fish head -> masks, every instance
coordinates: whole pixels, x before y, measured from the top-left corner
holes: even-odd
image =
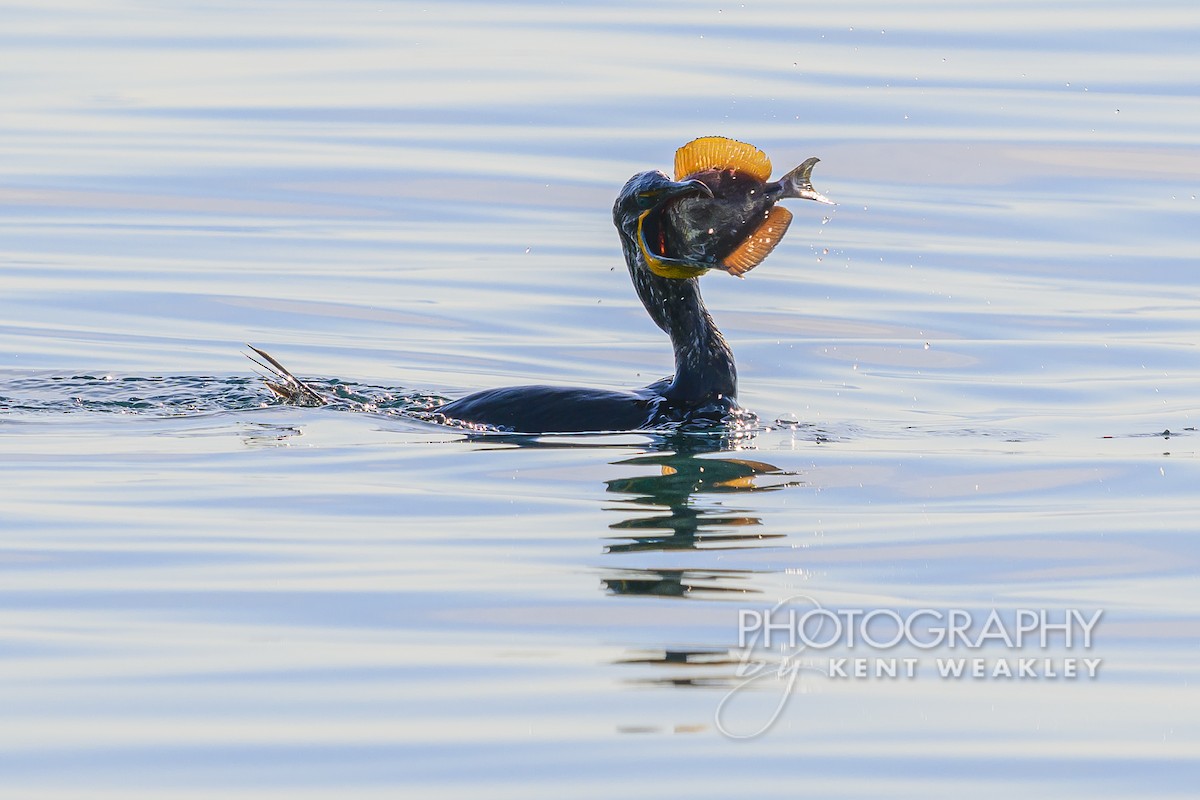
[[[711,191],[711,196],[691,195],[673,199],[665,209],[667,250],[676,253],[687,253],[693,259],[709,263],[718,269],[725,269],[724,259],[734,252],[759,228],[774,205],[777,198],[765,190],[767,184],[756,176],[734,169],[709,169],[688,177],[703,182]]]

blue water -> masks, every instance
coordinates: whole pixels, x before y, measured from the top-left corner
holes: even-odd
[[[888,4],[401,3],[93,4],[2,3],[0,152],[0,795],[16,797],[578,797],[795,793],[826,797],[1192,797],[1200,758],[1200,701],[1194,669],[1200,632],[1196,502],[1200,364],[1195,242],[1200,223],[1199,12],[1190,3]],[[817,154],[814,185],[840,205],[791,204],[797,218],[782,245],[745,280],[706,276],[704,296],[738,357],[742,404],[759,415],[754,428],[707,435],[475,436],[405,416],[414,402],[518,382],[635,388],[671,372],[671,349],[632,295],[610,216],[614,194],[634,171],[669,167],[676,146],[713,133],[755,143],[782,172]],[[831,677],[822,653],[794,684],[770,675],[748,687],[738,639],[740,613],[781,603],[865,610],[1103,610],[1092,647],[986,648],[988,658],[1053,658],[1059,678],[939,678],[931,650],[861,648],[842,656],[921,658],[917,678]],[[316,410],[282,405],[262,386],[243,344],[262,347],[340,401]],[[1061,677],[1065,658],[1101,658],[1098,677]],[[758,667],[790,654],[754,652]]]

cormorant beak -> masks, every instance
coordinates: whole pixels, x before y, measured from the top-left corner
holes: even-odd
[[[651,272],[661,277],[676,279],[684,279],[702,276],[715,265],[688,259],[674,258],[666,255],[660,217],[666,204],[674,198],[694,194],[712,198],[712,190],[700,180],[671,181],[656,193],[655,204],[639,216],[637,230],[637,243],[647,267]],[[657,246],[653,248],[647,240],[648,233],[652,233],[650,241],[656,241]]]
[[[710,187],[702,181],[695,179],[690,179],[682,181],[674,182],[665,190],[665,195],[663,202],[672,198],[694,193],[701,194],[709,198],[713,198],[713,193]]]

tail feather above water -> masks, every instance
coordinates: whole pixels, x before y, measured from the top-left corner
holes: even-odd
[[[295,376],[277,360],[263,350],[248,344],[247,345],[261,360],[247,353],[248,358],[268,373],[261,376],[269,389],[286,402],[299,406],[314,407],[326,405],[328,401],[308,385]]]

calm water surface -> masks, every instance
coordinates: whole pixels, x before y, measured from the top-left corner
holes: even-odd
[[[784,791],[822,797],[1193,797],[1200,761],[1197,419],[1200,415],[1200,293],[1195,276],[1200,182],[1199,12],[1192,3],[656,3],[355,3],[103,4],[65,2],[0,4],[0,642],[0,794],[15,797],[474,797],[751,796]],[[670,372],[670,349],[631,293],[609,211],[630,173],[669,166],[676,146],[709,133],[749,140],[770,153],[778,173],[818,154],[814,183],[839,206],[798,205],[789,238],[749,279],[705,278],[706,299],[738,355],[743,403],[760,416],[756,429],[708,436],[473,437],[404,416],[414,401],[523,381],[632,388]],[[1103,611],[1093,641],[960,650],[864,646],[802,651],[739,648],[739,621],[781,602],[783,609],[998,612]],[[274,402],[242,355],[244,341],[262,347],[342,399],[331,408],[299,409]],[[985,656],[986,677],[939,677],[938,657]],[[992,675],[996,662],[1037,658],[1037,677]],[[919,661],[914,677],[876,675],[877,664],[906,657]],[[839,677],[830,657],[864,658],[869,675]],[[1067,659],[1099,658],[1098,675],[1064,676]]]

